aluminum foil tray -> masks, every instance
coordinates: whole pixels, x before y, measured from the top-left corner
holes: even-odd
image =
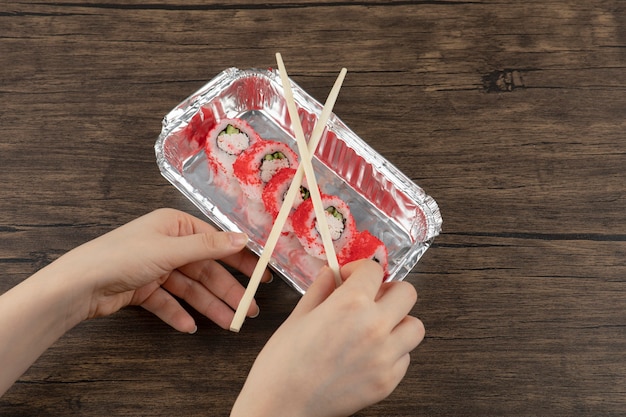
[[[248,247],[259,256],[272,226],[272,220],[264,211],[262,204],[246,200],[235,181],[226,187],[215,184],[203,149],[206,133],[221,118],[240,118],[245,120],[264,138],[287,142],[297,153],[297,147],[288,112],[278,71],[271,70],[229,68],[222,72],[168,113],[163,119],[161,132],[155,144],[156,160],[162,175],[197,206],[215,225],[223,230],[245,232],[250,238]],[[329,120],[313,160],[313,165],[320,188],[323,192],[340,196],[349,206],[360,230],[368,230],[384,242],[388,250],[389,270],[387,280],[402,280],[414,267],[441,230],[442,219],[436,202],[394,166],[369,146],[333,114]],[[279,240],[269,265],[289,284],[300,293],[304,293],[316,275],[323,262],[306,254],[295,237],[285,233]],[[322,105],[291,81],[293,93],[306,137],[308,138],[322,110]]]

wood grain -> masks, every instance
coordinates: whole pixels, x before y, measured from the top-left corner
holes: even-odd
[[[167,205],[200,215],[158,172],[153,149],[163,115],[224,68],[274,67],[274,53],[280,51],[294,81],[323,102],[341,66],[349,70],[334,111],[345,123],[437,200],[444,218],[444,231],[407,279],[417,287],[421,297],[413,312],[424,321],[428,336],[416,351],[405,379],[387,400],[363,410],[357,416],[546,416],[618,416],[626,411],[626,186],[626,6],[622,1],[323,1],[103,1],[57,2],[6,1],[0,7],[0,291],[7,290],[69,249],[150,210]],[[296,293],[279,280],[258,290],[261,315],[235,336],[200,317],[197,335],[180,335],[142,309],[127,309],[111,317],[83,323],[56,343],[0,400],[0,416],[227,415],[256,354],[298,301]]]

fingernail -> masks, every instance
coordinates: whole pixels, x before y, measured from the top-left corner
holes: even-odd
[[[270,278],[267,282],[266,280],[266,284],[268,284],[272,282],[273,282],[274,278],[274,274],[272,273],[270,273]]]
[[[256,313],[250,316],[250,318],[255,318],[259,316],[260,312],[260,308],[257,307],[257,309]]]
[[[190,334],[194,334],[196,333],[198,329],[196,325],[194,328],[195,329],[188,333]]]
[[[248,238],[246,234],[244,233],[230,233],[231,244],[236,247],[243,246],[247,244]]]

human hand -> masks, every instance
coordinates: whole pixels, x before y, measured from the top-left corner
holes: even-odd
[[[406,373],[410,360],[409,354],[423,339],[425,330],[421,321],[408,314],[418,298],[414,287],[406,282],[382,283],[383,270],[374,261],[359,261],[344,266],[340,271],[345,282],[335,290],[332,270],[324,268],[289,317],[270,339],[257,358],[230,416],[285,416],[316,417],[347,416],[386,397],[394,390]]]
[[[81,282],[88,284],[89,302],[83,314],[84,319],[108,315],[127,305],[140,305],[153,313],[179,331],[192,333],[197,328],[193,319],[174,297],[179,297],[223,328],[228,328],[238,304],[245,290],[218,260],[248,275],[252,274],[257,258],[244,248],[248,238],[244,234],[218,231],[208,224],[188,214],[173,209],[160,209],[143,216],[79,247],[60,258],[56,263],[62,268],[78,268],[83,272]],[[254,301],[247,312],[250,317],[258,313],[258,307]],[[266,282],[272,277],[267,270],[262,280]]]

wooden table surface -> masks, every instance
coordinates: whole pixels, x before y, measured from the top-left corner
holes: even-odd
[[[413,313],[424,321],[428,336],[414,352],[406,377],[389,399],[359,412],[357,416],[626,416],[626,28],[626,4],[620,0],[436,1],[214,1],[184,0],[30,2],[10,0],[0,3],[0,292],[4,292],[68,250],[153,209],[168,206],[202,216],[192,204],[160,175],[153,150],[163,115],[225,68],[275,67],[275,52],[281,52],[292,78],[318,100],[324,101],[341,67],[349,69],[334,112],[363,139],[437,200],[443,216],[443,232],[407,278],[421,294]],[[235,335],[198,316],[199,332],[192,336],[177,333],[141,308],[128,308],[112,316],[83,323],[53,345],[0,400],[0,416],[166,416],[227,415],[258,351],[299,300],[298,294],[279,279],[257,292],[262,314]]]

